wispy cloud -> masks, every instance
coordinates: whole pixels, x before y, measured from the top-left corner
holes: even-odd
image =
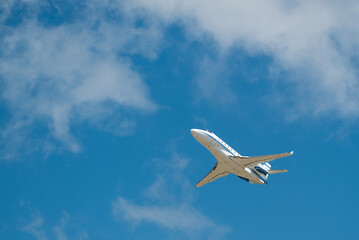
[[[193,115],[193,119],[200,124],[202,124],[199,126],[201,126],[203,127],[201,128],[206,127],[208,126],[208,122],[205,118],[199,117],[195,115],[194,117]]]
[[[116,200],[112,202],[112,212],[116,219],[129,222],[133,224],[138,224],[144,222],[152,223],[170,230],[175,233],[179,232],[192,239],[221,239],[230,229],[226,226],[220,225],[202,213],[195,206],[194,192],[193,187],[186,178],[183,173],[189,160],[180,156],[174,153],[170,161],[163,161],[157,160],[157,167],[159,172],[156,176],[155,182],[144,191],[144,195],[147,199],[145,203],[141,204],[136,204],[120,195]]]
[[[167,0],[104,1],[92,0],[85,3],[54,1],[2,1],[0,5],[1,16],[0,45],[0,65],[1,97],[9,111],[8,125],[2,127],[2,157],[8,159],[14,158],[20,145],[31,144],[30,149],[40,149],[50,152],[59,145],[74,152],[81,151],[81,144],[71,128],[86,121],[119,135],[129,134],[135,130],[136,120],[123,115],[129,110],[136,112],[154,112],[158,106],[150,98],[150,90],[132,62],[130,57],[140,55],[148,59],[155,59],[160,48],[165,26],[180,22],[188,32],[187,36],[202,43],[216,43],[214,58],[204,57],[199,66],[199,73],[197,79],[198,99],[211,100],[215,96],[217,101],[226,104],[236,100],[236,95],[231,89],[231,83],[223,73],[230,71],[225,64],[226,57],[238,48],[243,49],[250,55],[263,54],[274,58],[273,64],[288,74],[288,79],[279,81],[289,87],[277,93],[283,101],[266,101],[293,109],[290,120],[302,114],[319,115],[335,112],[341,118],[359,117],[358,70],[359,55],[356,50],[359,44],[359,32],[356,21],[359,10],[359,4],[355,1],[338,2],[332,1],[300,2],[276,0],[270,2],[261,0],[189,1]],[[120,127],[110,127],[101,123],[113,117]],[[29,138],[34,132],[42,136]],[[42,17],[50,13],[53,18]]]
[[[126,110],[134,110],[138,112],[153,112],[158,107],[150,98],[149,90],[141,75],[137,73],[129,59],[123,55],[139,54],[148,58],[155,58],[155,49],[161,37],[156,31],[156,26],[142,27],[136,27],[134,22],[130,18],[125,21],[108,19],[107,15],[113,6],[100,3],[101,7],[93,7],[90,1],[79,14],[82,18],[54,26],[49,23],[36,20],[42,11],[27,14],[20,23],[14,26],[2,22],[0,68],[0,77],[2,82],[1,97],[9,109],[12,119],[2,133],[7,152],[2,154],[12,159],[14,152],[7,151],[27,141],[26,133],[30,134],[32,129],[40,128],[44,131],[43,138],[60,142],[68,149],[74,152],[80,151],[82,145],[77,140],[71,130],[72,125],[87,121],[100,126],[102,121],[108,118],[123,114]],[[130,133],[135,125],[134,120],[116,117],[120,127],[114,129],[115,134],[125,135]],[[17,9],[10,2],[1,6],[8,16]],[[40,141],[41,148],[46,148],[44,141]],[[31,4],[26,2],[20,2],[24,4]]]
[[[205,42],[209,36],[218,44],[221,57],[239,47],[246,50],[248,54],[265,54],[273,57],[275,64],[285,71],[292,73],[284,76],[289,78],[284,83],[290,86],[289,90],[284,91],[285,96],[292,101],[297,109],[292,115],[308,114],[313,115],[320,115],[330,113],[336,113],[340,118],[359,117],[358,73],[357,69],[359,57],[357,50],[359,43],[359,30],[356,23],[359,10],[359,5],[357,1],[340,2],[325,0],[312,2],[304,1],[284,1],[242,0],[208,1],[204,0],[196,1],[160,0],[150,1],[138,0],[136,1],[126,1],[128,8],[138,14],[143,14],[151,18],[158,19],[168,25],[178,22],[185,26],[191,36]],[[203,91],[203,96],[205,99],[210,91]],[[217,79],[218,83],[222,81],[221,77]],[[211,86],[216,86],[212,82]]]
[[[47,240],[48,238],[46,235],[45,231],[43,229],[43,218],[38,214],[35,215],[37,216],[34,216],[31,222],[21,228],[21,230],[32,235],[38,240]]]
[[[87,232],[81,229],[78,229],[78,227],[74,220],[67,212],[63,212],[61,218],[60,223],[53,228],[53,232],[57,240],[66,240],[73,239],[84,240],[89,239],[88,234]]]
[[[24,232],[34,236],[38,240],[50,240],[54,239],[59,240],[72,240],[70,239],[85,240],[89,238],[87,232],[79,228],[76,222],[67,212],[63,212],[59,223],[52,228],[45,224],[44,220],[40,213],[36,211],[32,218],[32,220],[24,226],[19,229]]]
[[[221,60],[216,60],[208,58],[204,58],[201,62],[199,66],[199,70],[198,75],[196,78],[196,86],[199,91],[195,91],[195,98],[198,100],[205,100],[210,101],[215,99],[214,103],[225,104],[236,102],[236,98],[235,94],[231,91],[229,81],[226,75],[226,68],[224,64]]]

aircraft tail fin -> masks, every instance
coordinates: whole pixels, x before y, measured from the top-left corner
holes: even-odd
[[[271,170],[271,166],[268,162],[264,162],[266,163],[258,164],[258,165],[253,167],[253,168],[264,182],[268,179],[270,168]]]

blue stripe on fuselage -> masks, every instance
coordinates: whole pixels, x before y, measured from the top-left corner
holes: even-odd
[[[258,178],[264,182],[266,184],[268,184],[267,181],[254,170],[251,169],[252,172],[257,176],[258,176]]]
[[[250,180],[246,178],[240,176],[236,176],[239,178],[245,180],[245,181],[250,182]]]

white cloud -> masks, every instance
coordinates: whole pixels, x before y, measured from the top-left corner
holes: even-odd
[[[195,91],[195,100],[211,100],[215,99],[215,102],[221,104],[227,104],[236,101],[236,95],[231,91],[229,82],[225,73],[226,72],[226,68],[223,63],[219,60],[216,61],[208,58],[204,58],[201,62],[199,66],[199,72],[197,78],[196,84],[199,91]]]
[[[268,1],[258,0],[190,1],[166,0],[104,1],[92,0],[78,8],[73,1],[69,6],[74,9],[76,17],[66,19],[66,8],[58,2],[53,2],[59,16],[63,16],[63,22],[55,23],[38,22],[38,15],[49,6],[39,1],[3,1],[0,5],[1,16],[0,61],[1,97],[9,109],[12,118],[2,131],[3,158],[12,159],[19,145],[30,142],[31,149],[42,149],[50,152],[54,147],[54,139],[61,142],[66,148],[76,152],[82,147],[71,129],[78,123],[87,122],[119,135],[132,134],[136,125],[135,119],[119,116],[128,109],[138,112],[150,112],[156,110],[156,104],[151,101],[149,91],[143,79],[131,62],[131,56],[140,54],[150,59],[156,58],[164,32],[162,26],[179,23],[186,28],[189,36],[203,42],[213,41],[217,43],[217,59],[204,58],[199,66],[199,75],[197,79],[198,99],[216,99],[223,103],[234,102],[236,98],[230,87],[230,83],[222,74],[228,70],[224,62],[228,53],[239,47],[251,55],[262,54],[273,56],[275,66],[293,74],[285,83],[289,88],[280,94],[278,103],[293,107],[291,119],[302,113],[317,115],[335,111],[340,117],[359,117],[358,61],[359,31],[356,23],[359,7],[357,1],[338,2],[334,1]],[[23,20],[11,25],[6,25],[6,19],[23,6],[27,10],[19,16]],[[42,137],[37,140],[29,139],[26,135],[36,131],[42,127]],[[110,118],[118,120],[118,128],[111,124],[105,126],[101,123]]]
[[[120,220],[124,220],[133,224],[139,224],[143,222],[152,223],[176,233],[180,232],[193,239],[221,239],[229,231],[228,227],[218,224],[202,213],[193,205],[194,197],[194,191],[193,187],[185,177],[183,173],[189,160],[182,157],[175,153],[170,161],[157,161],[157,167],[159,172],[154,183],[143,192],[147,199],[146,203],[142,204],[135,204],[120,195],[116,200],[112,202],[112,212],[116,219]]]
[[[49,130],[46,139],[55,139],[61,142],[69,149],[74,152],[78,152],[81,148],[80,144],[72,134],[71,126],[80,122],[87,121],[99,126],[103,120],[130,109],[140,112],[152,112],[158,107],[151,101],[148,88],[129,60],[121,55],[141,54],[149,58],[156,58],[155,50],[161,36],[157,31],[155,26],[136,28],[131,20],[125,21],[109,21],[105,16],[109,6],[101,4],[102,8],[93,9],[89,6],[81,20],[57,26],[46,26],[29,17],[19,25],[15,27],[3,26],[4,30],[1,38],[0,75],[2,86],[1,96],[11,111],[12,119],[9,124],[2,132],[4,142],[7,146],[5,155],[10,159],[14,156],[8,150],[22,144],[26,141],[26,132],[30,132],[40,124]],[[116,117],[119,127],[113,130],[115,134],[124,135],[131,133],[135,125],[134,120]],[[39,141],[40,148],[45,148],[45,141]],[[2,6],[8,12],[12,4]],[[107,130],[111,130],[108,126],[104,126]]]
[[[19,229],[24,232],[34,236],[38,240],[69,240],[73,239],[80,240],[84,240],[88,239],[88,235],[86,231],[83,230],[78,227],[78,222],[70,216],[67,212],[63,212],[60,220],[58,224],[51,228],[45,223],[43,218],[37,210],[33,218],[29,223]]]
[[[32,235],[38,240],[47,240],[48,238],[46,235],[44,230],[43,229],[43,218],[38,214],[37,214],[30,223],[29,223],[21,228],[21,230]]]
[[[194,114],[193,119],[200,124],[201,128],[206,128],[208,125],[208,123],[206,119],[201,117],[199,117],[195,115]]]
[[[88,234],[87,232],[81,229],[79,229],[75,221],[67,212],[63,212],[61,218],[60,223],[53,228],[55,239],[60,240],[67,240],[71,239],[84,240],[89,239]],[[70,228],[75,228],[73,229]]]
[[[357,68],[359,57],[358,49],[359,45],[359,30],[356,23],[359,10],[359,3],[355,1],[338,2],[329,0],[315,1],[290,1],[278,0],[274,1],[256,0],[234,0],[216,1],[201,0],[197,1],[159,0],[150,1],[138,0],[136,1],[126,1],[129,11],[146,15],[150,18],[156,18],[167,24],[179,22],[185,25],[190,35],[201,40],[211,37],[219,44],[222,55],[238,46],[245,49],[250,54],[266,54],[272,56],[276,62],[283,70],[294,73],[294,77],[288,80],[292,90],[287,91],[287,98],[295,100],[299,113],[308,113],[316,115],[335,111],[340,117],[359,117],[358,73]]]
[[[191,206],[184,204],[185,205],[168,206],[146,205],[137,205],[129,202],[120,196],[113,204],[113,210],[114,214],[123,218],[127,221],[135,223],[145,222],[147,221],[172,230],[183,232],[189,236],[198,239],[219,239],[225,235],[228,230],[227,228],[218,225]]]

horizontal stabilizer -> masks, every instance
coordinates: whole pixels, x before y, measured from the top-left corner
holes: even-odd
[[[282,169],[280,170],[268,170],[268,173],[271,174],[281,173],[288,172],[286,169]]]

